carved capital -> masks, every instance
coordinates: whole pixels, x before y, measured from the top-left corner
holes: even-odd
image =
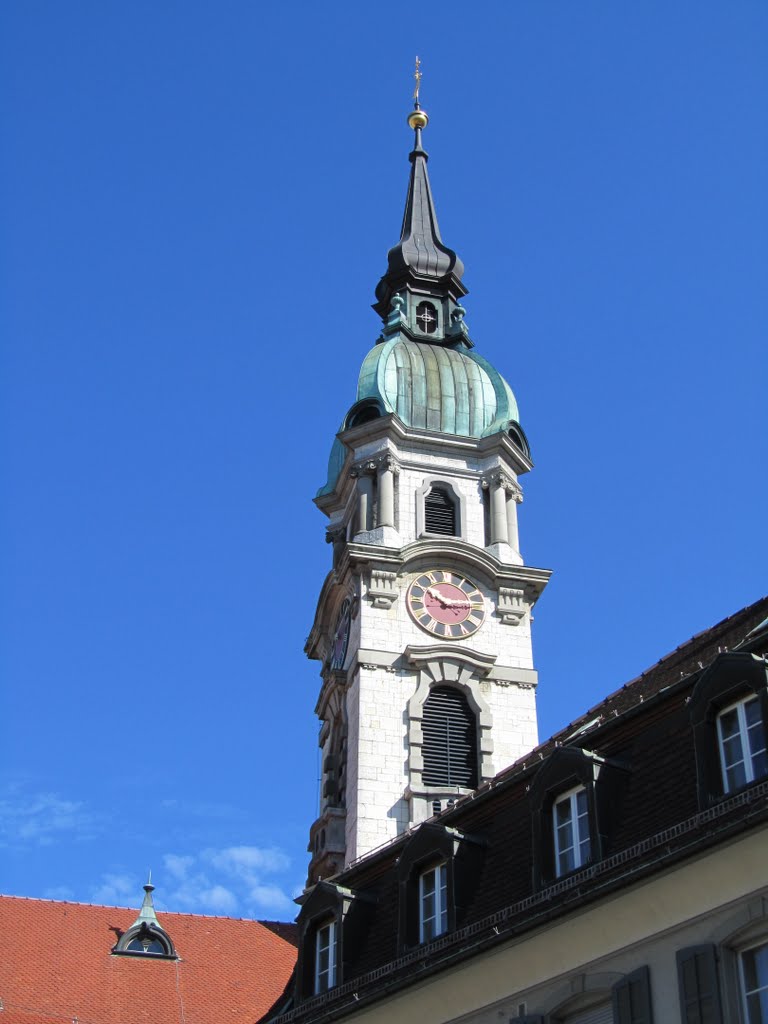
[[[377,462],[371,459],[366,459],[353,465],[350,471],[350,477],[357,478],[364,476],[374,474],[377,469]]]
[[[377,456],[375,459],[376,466],[379,471],[389,471],[396,475],[398,475],[400,471],[400,467],[398,462],[391,452],[386,452]]]
[[[397,573],[376,569],[372,569],[368,589],[368,596],[376,608],[389,609],[397,598]]]
[[[523,589],[500,587],[498,594],[498,602],[496,612],[502,623],[515,626],[519,625],[525,615],[526,610],[524,600],[525,593]]]
[[[481,481],[481,485],[484,490],[492,488],[499,488],[512,495],[518,500],[517,495],[522,493],[518,484],[502,469],[497,467],[484,475]]]

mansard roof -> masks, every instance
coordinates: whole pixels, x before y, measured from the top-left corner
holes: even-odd
[[[163,912],[163,923],[173,940],[178,958],[115,955],[112,951],[119,937],[130,929],[136,917],[135,909],[6,896],[0,896],[0,963],[2,967],[2,1024],[56,1024],[77,1019],[84,1024],[151,1024],[193,1021],[197,1024],[250,1024],[267,1011],[282,991],[296,962],[293,927],[249,920]]]
[[[336,877],[339,883],[376,900],[367,933],[356,941],[337,989],[303,1001],[278,1019],[281,1024],[338,1019],[353,1009],[359,1011],[381,995],[379,978],[387,977],[387,993],[454,966],[472,956],[631,885],[755,829],[768,827],[768,779],[760,780],[740,791],[704,803],[698,778],[702,755],[697,743],[690,699],[698,681],[713,666],[745,661],[744,651],[755,656],[768,654],[768,598],[763,598],[683,643],[647,671],[618,690],[472,794],[417,828],[427,833],[436,826],[458,831],[472,843],[473,869],[463,889],[455,926],[431,943],[410,947],[399,935],[399,903],[402,898],[398,864],[414,834],[414,829],[362,858]],[[580,761],[590,769],[581,776],[593,780],[600,849],[588,865],[560,878],[545,864],[547,852],[540,825],[548,820],[557,783],[571,785],[569,770],[560,771],[568,761]],[[747,658],[761,663],[765,690],[765,660]],[[717,758],[715,741],[710,756]]]

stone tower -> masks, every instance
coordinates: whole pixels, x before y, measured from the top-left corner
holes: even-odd
[[[475,349],[465,321],[463,263],[441,240],[421,141],[428,119],[417,103],[408,121],[415,136],[401,237],[388,254],[388,267],[376,290],[375,310],[383,320],[382,333],[362,363],[355,402],[344,417],[330,455],[328,479],[314,500],[329,519],[327,534],[333,548],[333,566],[322,588],[306,652],[321,663],[322,684],[316,710],[320,723],[322,779],[319,815],[310,830],[310,885],[471,792],[538,743],[530,614],[551,573],[525,566],[520,551],[516,508],[523,498],[519,478],[533,467],[510,385]]]

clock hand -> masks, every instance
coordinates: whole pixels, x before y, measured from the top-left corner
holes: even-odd
[[[468,598],[458,600],[454,600],[445,596],[439,591],[432,587],[426,587],[426,593],[435,598],[446,608],[466,608],[470,607],[470,602]]]

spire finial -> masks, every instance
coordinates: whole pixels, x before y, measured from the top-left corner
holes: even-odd
[[[419,141],[419,132],[428,124],[428,117],[425,111],[421,110],[419,99],[420,88],[422,76],[420,57],[416,56],[415,61],[415,72],[414,70],[415,88],[413,93],[414,105],[414,111],[408,116],[408,125],[417,132],[417,141]]]
[[[417,54],[415,61],[415,72],[414,70],[415,87],[413,95],[415,106],[418,110],[420,83],[421,83],[422,73],[420,69],[421,63],[420,59]]]

